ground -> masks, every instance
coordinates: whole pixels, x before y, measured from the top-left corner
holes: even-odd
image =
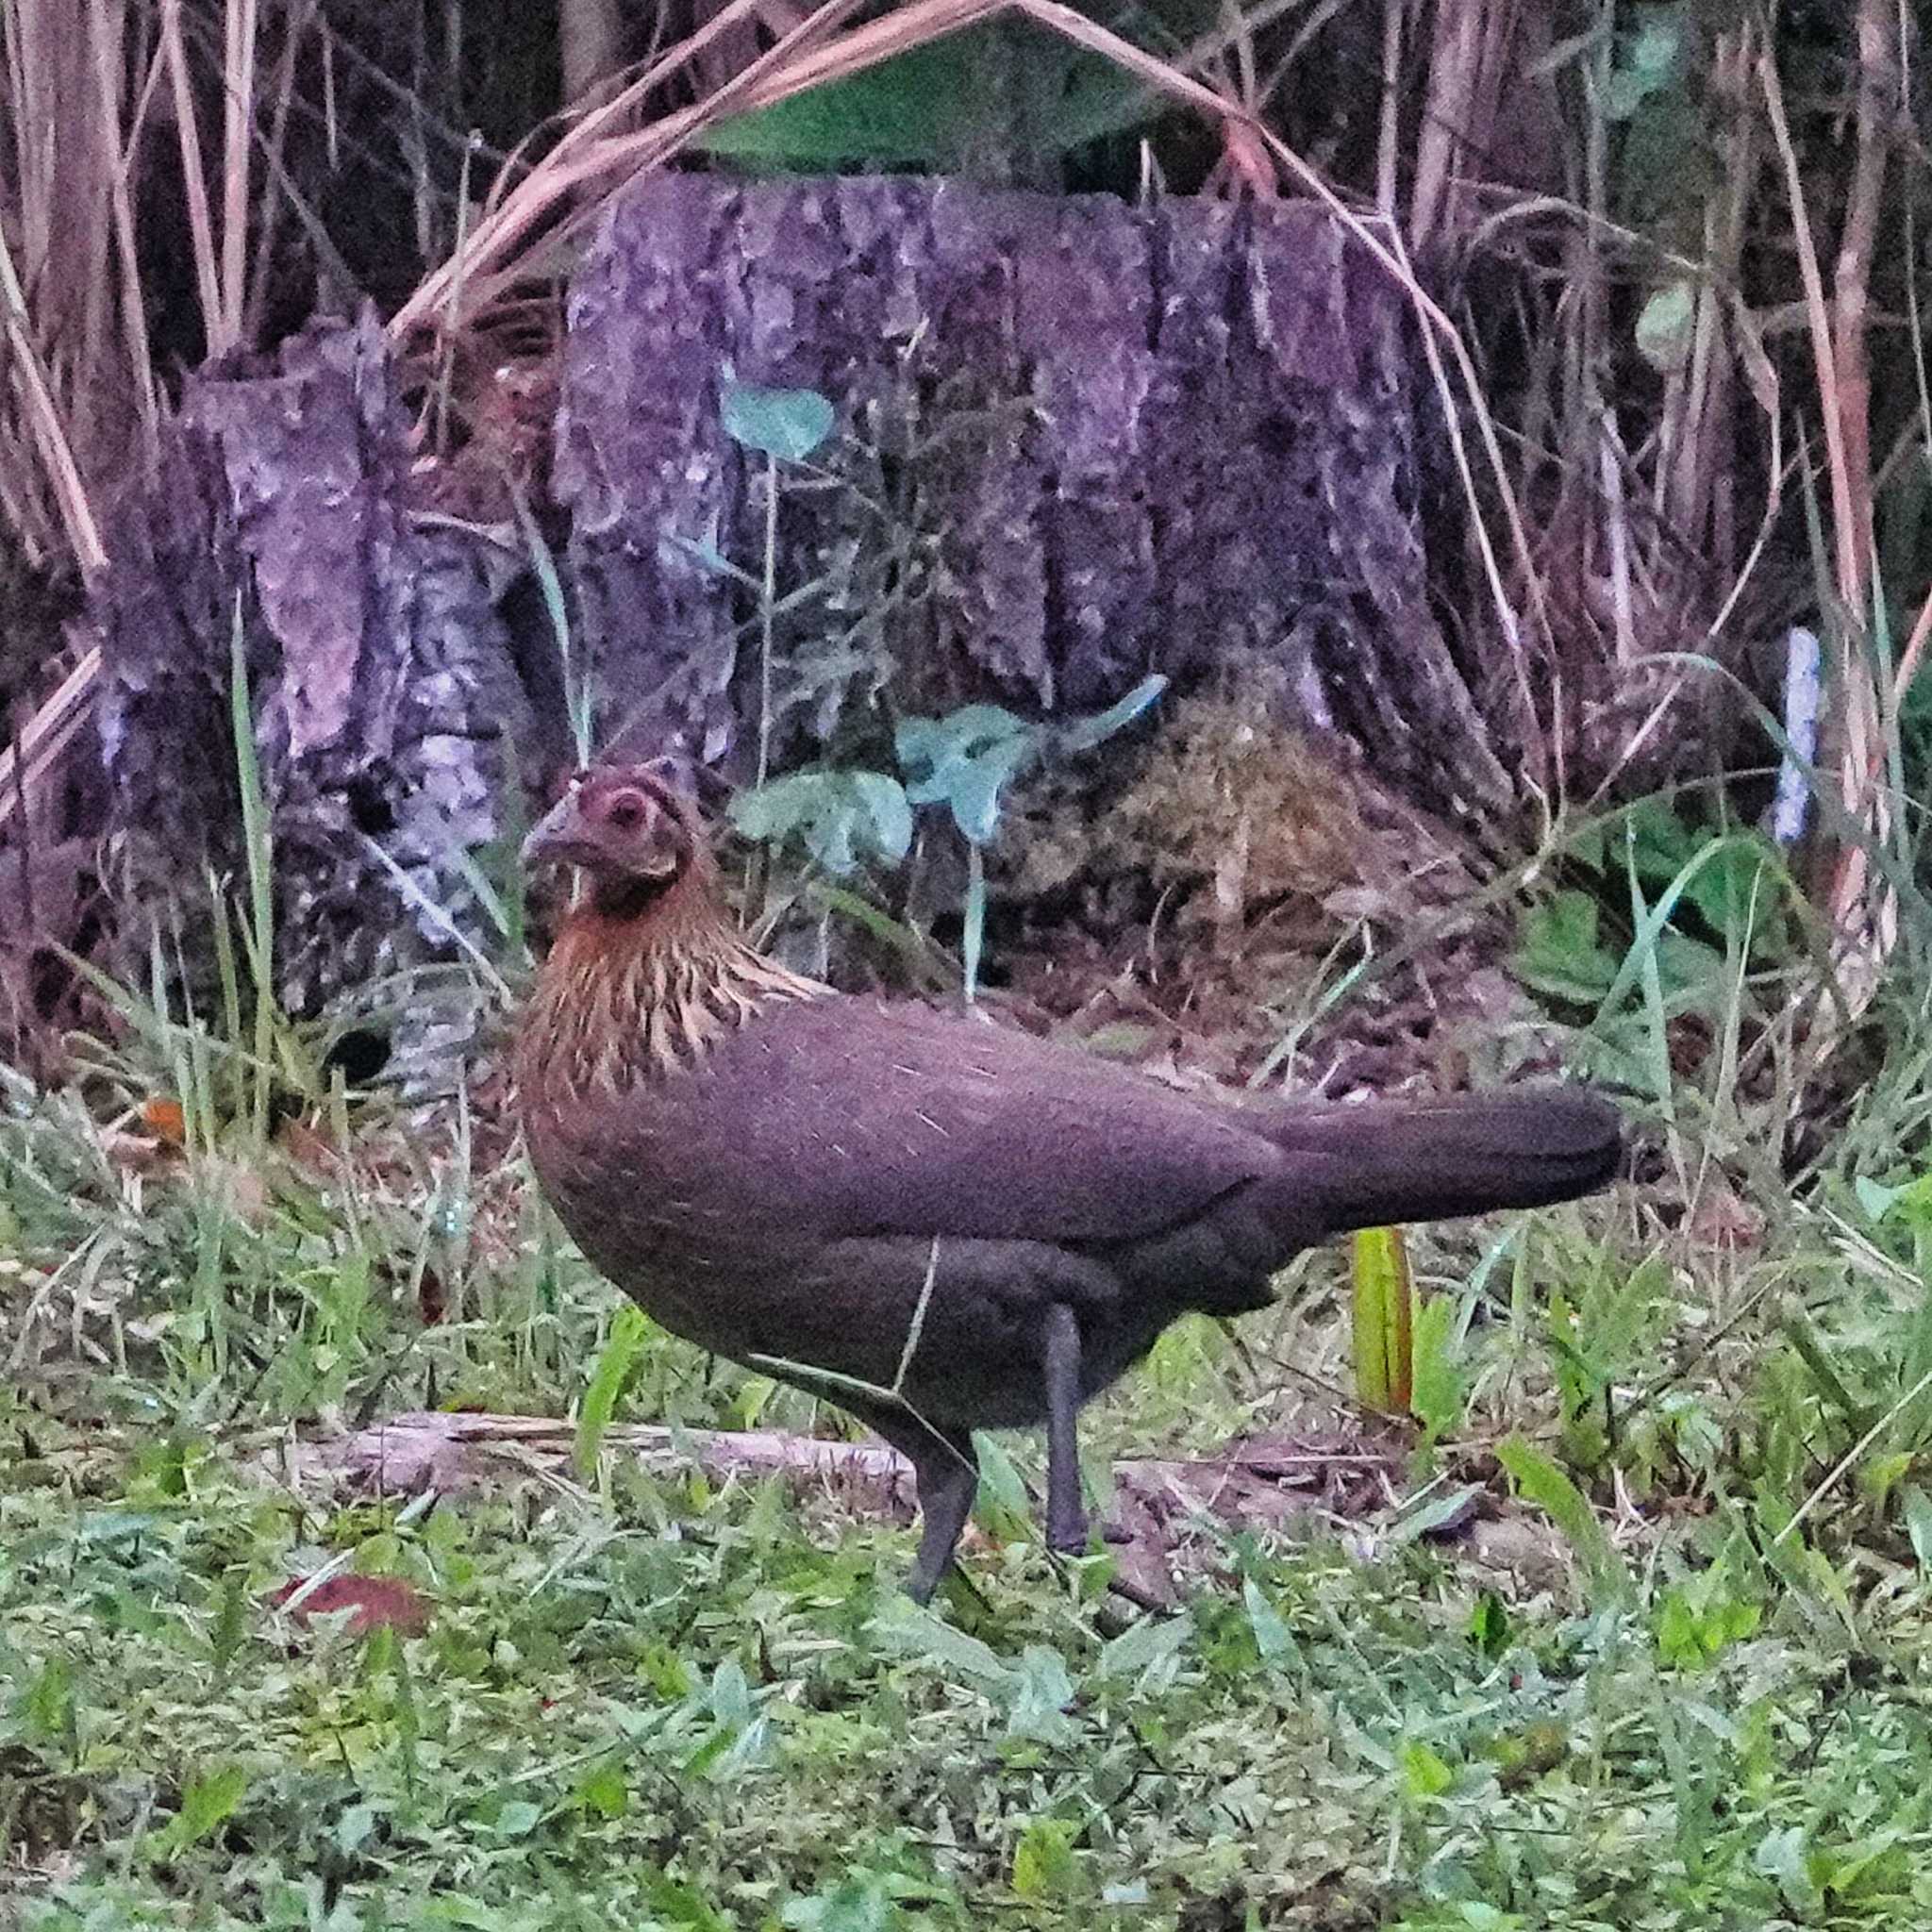
[[[341,1106],[257,1133],[244,1114],[186,1158],[154,1126],[19,1095],[7,1124],[0,1463],[0,1925],[88,1926],[875,1928],[976,1925],[1632,1928],[1932,1924],[1932,1674],[1926,1666],[1932,1511],[1917,1487],[1918,1277],[1889,1198],[1793,1224],[1759,1250],[1663,1232],[1624,1193],[1417,1241],[1428,1306],[1417,1372],[1441,1441],[1402,1433],[1373,1482],[1321,1486],[1286,1529],[1174,1514],[1176,1609],[1151,1613],[1108,1590],[1115,1556],[1055,1564],[1033,1530],[1037,1445],[1011,1438],[991,1463],[967,1565],[972,1586],[924,1613],[899,1594],[912,1535],[883,1494],[718,1470],[700,1429],[839,1433],[830,1413],[649,1329],[557,1241],[515,1157],[463,1117],[435,1134],[354,1121]],[[1191,1323],[1089,1418],[1086,1449],[1097,1489],[1142,1457],[1200,1458],[1289,1426],[1347,1439],[1344,1257],[1313,1256],[1284,1279],[1282,1306],[1232,1333]],[[352,1480],[321,1447],[420,1407],[565,1417],[562,1437],[426,1491]],[[641,1461],[610,1418],[669,1421],[670,1446]]]

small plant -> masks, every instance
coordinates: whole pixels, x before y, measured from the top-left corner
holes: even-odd
[[[836,769],[794,774],[760,785],[734,801],[730,813],[741,834],[774,846],[796,836],[816,861],[833,873],[850,872],[865,848],[888,862],[898,862],[909,848],[914,806],[944,807],[967,847],[968,881],[963,910],[962,954],[967,999],[975,995],[983,945],[986,896],[983,849],[997,833],[1005,788],[1034,761],[1088,751],[1126,727],[1159,697],[1168,680],[1153,674],[1102,712],[1067,720],[1034,722],[991,703],[964,706],[941,717],[901,719],[894,736],[901,778],[875,771]]]

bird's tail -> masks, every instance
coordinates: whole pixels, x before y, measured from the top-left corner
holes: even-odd
[[[1621,1115],[1607,1099],[1578,1087],[1551,1085],[1426,1100],[1391,1099],[1363,1104],[1282,1110],[1268,1124],[1269,1138],[1291,1156],[1296,1182],[1331,1234],[1386,1224],[1450,1218],[1501,1208],[1534,1207],[1581,1196],[1606,1186],[1619,1167],[1623,1146]]]

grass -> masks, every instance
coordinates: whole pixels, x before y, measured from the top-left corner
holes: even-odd
[[[265,822],[251,827],[248,906],[215,915],[224,974],[212,1026],[168,1008],[165,956],[63,1094],[0,1087],[0,1925],[897,1927],[938,1925],[1665,1927],[1932,1924],[1926,1665],[1932,1545],[1932,1188],[1924,1172],[1928,1031],[1923,987],[1932,920],[1917,884],[1902,714],[1932,625],[1914,492],[1929,420],[1919,325],[1905,10],[1863,0],[1815,75],[1802,22],[1730,20],[1695,38],[1671,9],[1607,9],[1599,31],[1546,50],[1503,8],[1445,8],[1340,89],[1296,64],[1317,29],[1237,16],[1163,59],[1051,0],[1017,9],[1141,77],[1259,173],[1339,208],[1414,302],[1470,527],[1456,610],[1524,695],[1495,748],[1541,793],[1602,798],[1677,725],[1698,643],[1779,629],[1789,580],[1825,636],[1834,717],[1808,768],[1822,843],[1802,905],[1766,874],[1740,923],[1712,915],[1710,847],[1618,837],[1590,861],[1557,837],[1525,948],[1551,996],[1595,1012],[1580,1051],[1644,1093],[1662,1177],[1636,1197],[1417,1241],[1416,1406],[1429,1425],[1402,1497],[1281,1537],[1208,1528],[1183,1613],[1136,1618],[1104,1592],[1107,1558],[1054,1567],[993,1462],[967,1594],[932,1619],[896,1594],[911,1541],[902,1524],[774,1484],[643,1472],[603,1438],[611,1418],[811,1429],[826,1411],[641,1327],[549,1230],[489,1105],[427,1119],[345,1091],[310,1028],[255,993],[274,941]],[[265,301],[303,249],[334,250],[298,183],[308,70],[336,81],[300,25],[275,49],[252,0],[175,8],[13,7],[0,34],[19,152],[0,266],[7,546],[92,575],[105,558],[95,497],[154,447],[165,423],[143,256],[190,260],[204,346],[260,342]],[[730,72],[712,57],[758,9],[738,0],[487,181],[417,166],[423,278],[390,324],[437,365],[552,277],[608,194],[737,112],[927,43],[989,8],[926,0],[855,26],[838,0]],[[1276,1317],[1177,1331],[1090,1424],[1090,1455],[1211,1454],[1231,1433],[1297,1425],[1345,1382],[1346,1285],[1333,1257],[1299,1263]],[[317,1471],[304,1442],[416,1405],[575,1416],[582,1481],[508,1464],[478,1491],[377,1501]],[[1609,754],[1531,696],[1572,661],[1626,695],[1667,665],[1674,681]],[[0,761],[0,821],[48,783],[99,666],[87,655]],[[1558,161],[1534,190],[1485,184],[1545,79]],[[419,1602],[428,1617],[358,1632],[353,1604]],[[181,183],[177,215],[148,213],[158,168]],[[1476,1532],[1415,1534],[1477,1497]],[[1597,934],[1624,891],[1628,932]]]
[[[488,1084],[434,1111],[348,1090],[324,1069],[328,1023],[297,1023],[257,991],[273,952],[271,851],[240,702],[233,718],[250,861],[233,909],[215,892],[215,1017],[186,1013],[160,951],[145,993],[99,982],[121,1030],[77,1054],[75,1088],[44,1094],[0,1070],[0,1922],[51,1928],[185,1925],[841,1928],[979,1925],[1641,1927],[1931,1923],[1932,1488],[1932,1192],[1919,1167],[1925,1011],[1876,1000],[1883,1069],[1794,1197],[1774,1152],[1710,1161],[1786,1130],[1810,952],[1770,932],[1776,874],[1703,888],[1737,840],[1649,811],[1565,874],[1605,915],[1533,921],[1519,961],[1599,1015],[1578,1048],[1654,1077],[1644,1132],[1665,1156],[1645,1191],[1418,1238],[1414,1407],[1428,1426],[1386,1498],[1304,1511],[1292,1536],[1211,1520],[1185,1526],[1188,1587],[1177,1615],[1136,1615],[1107,1591],[1115,1557],[1049,1560],[1020,1484],[1039,1490],[1036,1443],[991,1460],[969,1574],[938,1616],[903,1600],[908,1530],[847,1500],[625,1459],[611,1420],[805,1431],[838,1424],[806,1395],[705,1358],[652,1327],[557,1241]],[[1349,1284],[1339,1254],[1298,1260],[1273,1316],[1177,1328],[1091,1419],[1089,1458],[1215,1455],[1231,1437],[1347,1425]],[[313,1444],[399,1410],[442,1406],[576,1419],[573,1473],[514,1458],[418,1496],[375,1495],[328,1472]]]
[[[1468,1583],[1424,1554],[1365,1569],[1331,1550],[1237,1554],[1245,1586],[1108,1640],[1067,1594],[1000,1577],[981,1633],[953,1631],[899,1602],[875,1532],[819,1549],[773,1495],[623,1483],[625,1525],[526,1494],[435,1513],[403,1529],[375,1512],[319,1519],[219,1457],[164,1442],[98,1473],[92,1499],[57,1481],[7,1498],[6,1650],[20,1688],[7,1754],[15,1845],[45,1874],[30,1922],[44,1925],[960,1925],[1010,1915],[1026,1924],[1527,1925],[1881,1924],[1927,1906],[1922,1604],[1901,1599],[1877,1621],[1862,1670],[1777,1621],[1700,1670],[1667,1666],[1642,1617],[1571,1617],[1531,1607],[1488,1641],[1474,1628]],[[425,1637],[363,1641],[256,1609],[252,1592],[327,1541],[419,1580],[438,1605]]]
[[[1536,1927],[1906,1924],[1932,1919],[1926,1639],[1932,1634],[1932,1508],[1918,1488],[1929,1422],[1922,1229],[1908,1174],[1779,1204],[1762,1244],[1730,1257],[1701,1236],[1633,1235],[1627,1205],[1598,1203],[1417,1243],[1418,1272],[1449,1306],[1455,1421],[1413,1486],[1478,1484],[1496,1520],[1491,1540],[1405,1538],[1392,1508],[1288,1539],[1208,1531],[1207,1567],[1177,1617],[1137,1617],[1105,1593],[1105,1557],[1058,1571],[997,1498],[985,1504],[970,1593],[927,1616],[896,1592],[911,1541],[902,1524],[776,1484],[643,1472],[606,1448],[588,1485],[509,1466],[475,1491],[381,1500],[346,1489],[291,1448],[316,1430],[436,1402],[565,1416],[584,1399],[624,1304],[552,1239],[488,1121],[423,1121],[338,1094],[258,1145],[253,1083],[237,1079],[231,1115],[182,1154],[112,1124],[105,1074],[90,1104],[13,1091],[0,1134],[0,1340],[12,1370],[0,1403],[0,1918],[41,1928],[167,1925],[837,1927],[1051,1925]],[[1231,1341],[1207,1324],[1182,1329],[1093,1417],[1091,1456],[1196,1453],[1307,1413],[1305,1381],[1342,1382],[1348,1290],[1339,1256],[1299,1264],[1295,1296]],[[710,1425],[815,1426],[824,1411],[651,1331],[637,1337],[617,1413]],[[276,1601],[328,1564],[408,1584],[429,1607],[421,1635]],[[129,1103],[146,1071],[134,1045],[119,1066]]]

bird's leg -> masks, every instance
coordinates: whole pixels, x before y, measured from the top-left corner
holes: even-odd
[[[970,1436],[942,1437],[915,1466],[922,1518],[921,1544],[906,1588],[916,1603],[926,1604],[954,1562],[957,1545],[973,1507],[978,1482],[978,1465]]]
[[[970,1431],[941,1428],[905,1409],[867,1405],[854,1409],[891,1445],[912,1461],[923,1527],[918,1554],[907,1582],[908,1592],[920,1604],[927,1603],[953,1564],[956,1548],[975,1499],[979,1471]]]
[[[1075,1312],[1067,1303],[1055,1302],[1045,1310],[1044,1381],[1047,1411],[1048,1458],[1046,1527],[1048,1544],[1058,1552],[1076,1554],[1085,1550],[1088,1530],[1081,1497],[1076,1429],[1080,1377],[1080,1338]]]

